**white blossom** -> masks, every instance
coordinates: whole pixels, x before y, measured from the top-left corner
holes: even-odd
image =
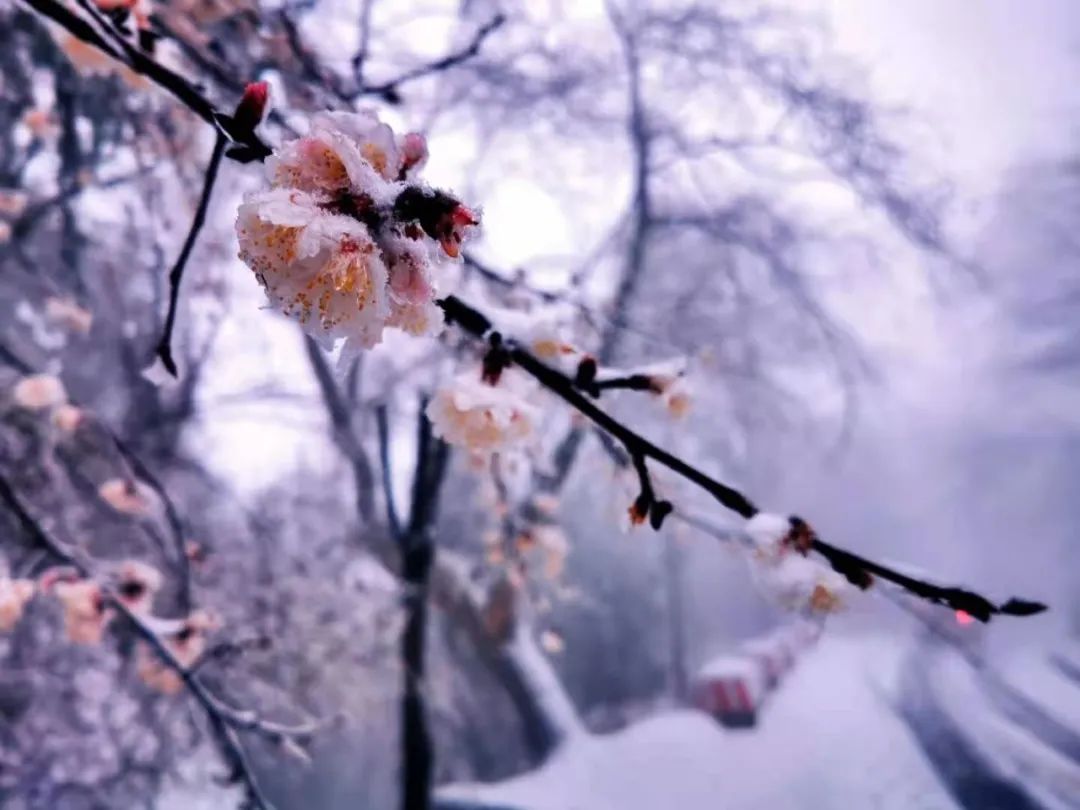
[[[529,400],[536,390],[529,377],[512,368],[504,369],[496,385],[484,382],[478,370],[464,373],[439,390],[428,406],[427,414],[432,423],[433,432],[450,444],[480,453],[493,453],[523,446],[533,438],[540,415],[539,408]]]
[[[786,516],[778,514],[765,512],[759,512],[746,522],[744,529],[746,534],[753,543],[755,556],[769,560],[776,560],[785,552],[784,541],[792,530],[790,519]]]
[[[380,341],[388,313],[387,270],[366,226],[351,218],[322,211],[312,196],[296,190],[274,189],[252,195],[241,205],[237,225],[241,258],[252,268],[274,306],[301,324],[306,332],[325,346],[343,337],[359,346],[367,349]]]

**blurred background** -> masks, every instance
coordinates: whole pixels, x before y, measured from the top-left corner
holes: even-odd
[[[254,770],[275,807],[311,810],[400,806],[401,633],[410,601],[387,504],[403,515],[417,498],[438,500],[421,693],[434,744],[435,808],[570,810],[577,808],[1080,808],[1080,560],[1076,482],[1080,473],[1080,171],[1076,75],[1080,11],[1072,0],[713,2],[262,0],[0,1],[0,479],[0,547],[8,581],[37,577],[54,562],[20,516],[18,503],[52,534],[102,562],[141,559],[165,573],[156,612],[179,618],[198,605],[221,619],[198,672],[225,700],[287,723],[322,720],[301,751],[270,734],[239,733]],[[163,324],[169,276],[199,201],[214,131],[136,70],[101,54],[39,13],[50,6],[130,30],[147,53],[230,110],[249,81],[268,80],[274,109],[264,134],[272,145],[303,131],[315,110],[372,107],[398,131],[422,131],[431,145],[425,177],[482,210],[483,228],[451,280],[465,299],[557,320],[578,345],[620,368],[684,358],[693,406],[681,419],[630,392],[603,401],[651,437],[777,512],[805,515],[830,542],[1004,599],[1014,594],[1048,603],[1048,614],[982,626],[968,616],[883,594],[854,595],[823,625],[784,613],[760,593],[744,558],[716,537],[734,525],[714,502],[658,473],[657,488],[699,522],[671,519],[660,532],[622,527],[637,481],[557,402],[544,403],[544,431],[529,454],[495,466],[450,452],[442,478],[426,479],[421,403],[473,353],[453,332],[426,342],[397,336],[341,369],[265,303],[257,282],[236,257],[235,211],[244,193],[263,187],[262,168],[225,161],[186,273],[176,335],[181,379],[161,385],[146,376]],[[239,807],[245,793],[198,705],[147,681],[130,628],[114,622],[99,645],[66,640],[57,604],[36,596],[0,636],[0,807],[31,810]],[[62,398],[25,385],[59,379]]]

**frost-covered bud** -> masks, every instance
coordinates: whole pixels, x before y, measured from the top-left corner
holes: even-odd
[[[206,650],[207,634],[219,628],[220,622],[217,617],[207,611],[197,610],[184,620],[177,622],[158,622],[150,624],[151,628],[158,630],[163,645],[182,667],[186,669],[194,665]],[[157,653],[146,645],[140,645],[136,653],[136,673],[148,687],[164,694],[172,695],[180,692],[183,687],[183,679],[175,669],[164,662]]]
[[[269,101],[270,85],[264,81],[248,83],[232,117],[233,124],[240,133],[249,133],[254,131],[264,118]]]
[[[65,633],[72,642],[85,645],[94,645],[101,642],[105,629],[112,615],[106,604],[100,586],[92,580],[84,580],[58,582],[52,587],[52,591],[63,607]]]
[[[398,147],[401,158],[401,163],[399,179],[404,179],[411,175],[420,171],[426,164],[428,157],[428,150],[426,139],[419,133],[411,132],[406,134],[400,139]]]
[[[566,559],[570,550],[569,540],[562,528],[554,524],[540,524],[533,527],[531,531],[534,541],[543,554],[545,575],[552,580],[558,579],[562,574],[565,568]]]
[[[153,489],[145,483],[132,479],[117,478],[106,481],[98,487],[98,495],[111,507],[118,512],[135,517],[147,517],[153,514],[158,504],[158,498]]]
[[[648,378],[650,392],[657,396],[670,415],[676,418],[686,417],[691,405],[691,394],[686,379],[686,365],[684,360],[680,359],[670,362],[659,364],[643,371]]]
[[[452,258],[457,258],[460,253],[461,246],[474,231],[479,222],[478,215],[462,204],[458,204],[438,222],[436,228],[438,241],[446,255]]]
[[[53,424],[61,433],[69,436],[75,433],[84,420],[85,415],[82,409],[68,403],[64,403],[53,410],[51,418]]]
[[[530,401],[536,390],[530,379],[516,369],[510,368],[503,372],[497,385],[491,385],[483,381],[479,373],[475,371],[459,375],[449,384],[440,389],[429,404],[426,413],[432,424],[433,432],[450,444],[477,452],[490,453],[521,447],[533,438],[540,416],[539,408]]]
[[[788,552],[788,548],[785,542],[792,530],[791,521],[787,516],[765,512],[759,512],[746,522],[744,529],[753,544],[755,557],[763,562],[772,562],[777,561]]]
[[[684,378],[678,378],[662,390],[659,395],[663,405],[671,416],[680,419],[687,415],[691,407],[692,402],[690,390]]]
[[[163,577],[157,569],[145,563],[134,560],[126,560],[119,565],[116,575],[116,597],[123,605],[136,614],[143,615],[149,613],[155,596],[163,584]]]
[[[275,189],[249,196],[240,208],[237,226],[241,258],[252,268],[274,307],[301,324],[305,331],[324,346],[343,337],[357,348],[369,348],[380,341],[388,313],[387,272],[379,250],[366,227],[355,219],[321,210],[313,197],[297,190]]]
[[[35,584],[32,580],[20,579],[11,579],[6,576],[0,578],[0,632],[10,632],[22,617],[25,604],[31,599],[35,592]]]
[[[57,377],[46,374],[37,374],[24,377],[15,385],[12,393],[13,399],[16,405],[27,410],[40,411],[51,409],[67,402],[67,394],[62,382]]]
[[[45,314],[48,320],[71,332],[85,335],[89,333],[93,322],[93,314],[80,306],[71,299],[54,297],[49,297],[45,303]]]

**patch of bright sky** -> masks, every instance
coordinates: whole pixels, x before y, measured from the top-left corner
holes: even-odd
[[[874,97],[907,110],[918,134],[917,155],[954,181],[968,230],[974,231],[990,206],[1002,173],[1021,155],[1057,145],[1071,132],[1059,122],[1067,111],[1079,6],[1071,0],[1042,0],[1021,4],[1005,0],[945,3],[938,0],[816,0],[790,1],[798,11],[824,11],[838,50],[866,66],[863,78]],[[484,255],[499,267],[546,266],[552,257],[584,257],[611,219],[596,212],[623,206],[629,186],[624,177],[597,184],[578,195],[546,154],[527,152],[487,179],[468,176],[478,149],[474,133],[461,129],[435,130],[431,143],[433,157],[427,175],[432,182],[468,192],[474,186],[485,217]],[[880,259],[899,263],[892,277],[901,279],[901,290],[878,281],[873,273],[852,272],[841,279],[835,305],[872,348],[902,354],[904,362],[946,355],[931,315],[930,295],[909,252],[888,252]],[[268,332],[263,351],[290,382],[307,378],[303,360],[283,330],[292,329],[273,314],[256,312]],[[259,482],[285,465],[262,423],[256,418],[244,435],[244,453],[235,466],[250,476],[257,465]],[[449,42],[445,3],[401,19],[411,47],[419,43],[442,54]],[[329,26],[325,17],[305,29],[321,49],[336,44],[347,55],[355,43],[355,3],[335,1],[332,16],[342,24]],[[587,26],[602,14],[602,2],[552,2],[529,7],[529,14]],[[237,269],[246,279],[236,284],[244,307],[260,295],[249,273]],[[955,361],[931,371],[946,388],[957,381]],[[835,207],[837,191],[822,187],[815,192],[826,211]],[[838,252],[834,257],[857,268],[866,256]],[[908,385],[924,390],[926,369]],[[399,129],[406,122],[393,110],[387,117]],[[387,14],[403,14],[399,5],[386,3]],[[537,280],[558,282],[558,276],[546,272]],[[232,447],[238,425],[229,426]],[[268,463],[253,465],[253,454]]]

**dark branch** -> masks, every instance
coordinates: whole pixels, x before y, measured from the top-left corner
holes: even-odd
[[[168,308],[160,341],[155,351],[167,370],[173,377],[177,377],[177,368],[172,352],[172,338],[178,306],[180,287],[187,262],[205,221],[207,211],[227,143],[226,137],[220,131],[216,137],[214,147],[206,171],[200,199],[187,235],[176,262],[169,274],[170,290]]]
[[[244,783],[251,801],[264,810],[273,810],[273,806],[265,796],[245,752],[236,735],[234,726],[245,715],[228,707],[210,693],[193,671],[179,662],[157,634],[108,589],[102,588],[102,595],[108,606],[125,617],[140,638],[152,648],[161,661],[182,679],[188,691],[205,711],[232,768]],[[82,577],[93,579],[90,563],[75,551],[51,536],[26,508],[5,476],[0,476],[0,497],[15,516],[26,533],[39,545],[60,561],[75,568]]]
[[[527,350],[503,336],[500,344],[515,364],[622,444],[638,472],[642,485],[642,495],[650,504],[655,502],[644,461],[650,458],[706,491],[727,508],[746,519],[752,518],[759,510],[744,494],[718,481],[679,458],[657,446],[600,408],[581,392],[574,379],[546,365]],[[1026,616],[1043,612],[1047,607],[1040,603],[1013,598],[999,606],[973,591],[920,580],[825,542],[811,532],[807,547],[826,559],[834,569],[860,588],[869,587],[874,576],[893,583],[921,598],[967,612],[986,622],[994,615]],[[439,302],[448,320],[478,338],[490,340],[492,325],[484,315],[455,296],[449,296]],[[657,522],[652,512],[648,512],[651,522]]]
[[[409,70],[395,78],[383,83],[363,86],[360,92],[364,94],[381,96],[389,103],[396,103],[399,99],[399,89],[402,84],[448,70],[476,56],[485,40],[505,23],[505,17],[500,13],[479,28],[470,42],[463,48],[434,61]]]

